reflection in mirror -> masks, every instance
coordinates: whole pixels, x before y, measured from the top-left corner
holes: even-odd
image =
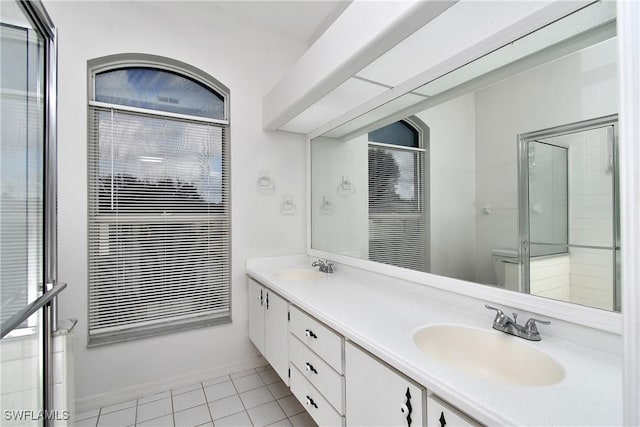
[[[617,196],[616,137],[617,117],[616,115],[526,134],[520,136],[520,213],[521,246],[523,257],[522,283],[529,286],[528,293],[600,308],[619,311],[620,282],[616,270],[619,266],[619,237]],[[513,268],[513,264],[505,264],[505,269]]]
[[[584,124],[603,117],[611,121],[617,111],[617,57],[614,4],[596,3],[547,26],[330,131],[311,141],[312,216],[312,248],[324,251],[600,308],[619,311],[619,236],[617,232],[615,145],[613,122],[601,126],[599,131]],[[600,205],[591,205],[582,201],[596,199],[584,189],[598,185]],[[521,139],[552,128],[561,129],[560,133]],[[346,179],[353,191],[341,191]],[[522,185],[522,173],[527,172],[526,190]],[[597,174],[591,164],[603,163]],[[588,236],[587,227],[595,233]]]

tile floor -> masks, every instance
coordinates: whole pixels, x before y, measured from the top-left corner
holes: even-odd
[[[316,427],[315,423],[271,367],[269,365],[205,381],[189,386],[171,390],[105,407],[77,415],[75,425],[81,427],[173,426],[178,427],[205,426],[256,426]]]

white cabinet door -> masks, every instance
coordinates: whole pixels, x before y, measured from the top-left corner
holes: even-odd
[[[470,418],[453,407],[433,395],[427,396],[427,427],[479,427],[482,425]]]
[[[248,279],[248,286],[249,310],[248,314],[249,320],[249,337],[259,351],[264,355],[265,353],[265,333],[264,310],[263,306],[266,289],[261,285],[252,279]]]
[[[422,426],[424,410],[424,388],[417,385],[352,344],[347,342],[346,349],[346,367],[345,371],[346,387],[346,425],[351,426]]]
[[[266,295],[263,301],[265,309],[265,347],[266,353],[263,353],[270,364],[287,385],[289,382],[288,371],[289,367],[288,346],[289,325],[288,324],[288,302],[270,290],[265,289]]]

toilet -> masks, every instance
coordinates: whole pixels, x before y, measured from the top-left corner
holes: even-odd
[[[508,290],[519,291],[520,265],[521,265],[518,259],[518,251],[514,249],[510,249],[498,248],[491,251],[495,276],[497,286]]]

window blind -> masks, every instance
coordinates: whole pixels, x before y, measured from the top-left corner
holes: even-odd
[[[369,223],[369,259],[378,262],[421,271],[429,271],[429,242],[428,225],[426,212],[428,207],[424,181],[424,173],[425,155],[424,150],[408,148],[392,147],[387,144],[370,144],[368,151]]]
[[[90,344],[127,339],[142,333],[147,335],[198,323],[207,324],[230,320],[230,261],[229,162],[226,126],[91,106],[89,132],[89,324]]]

